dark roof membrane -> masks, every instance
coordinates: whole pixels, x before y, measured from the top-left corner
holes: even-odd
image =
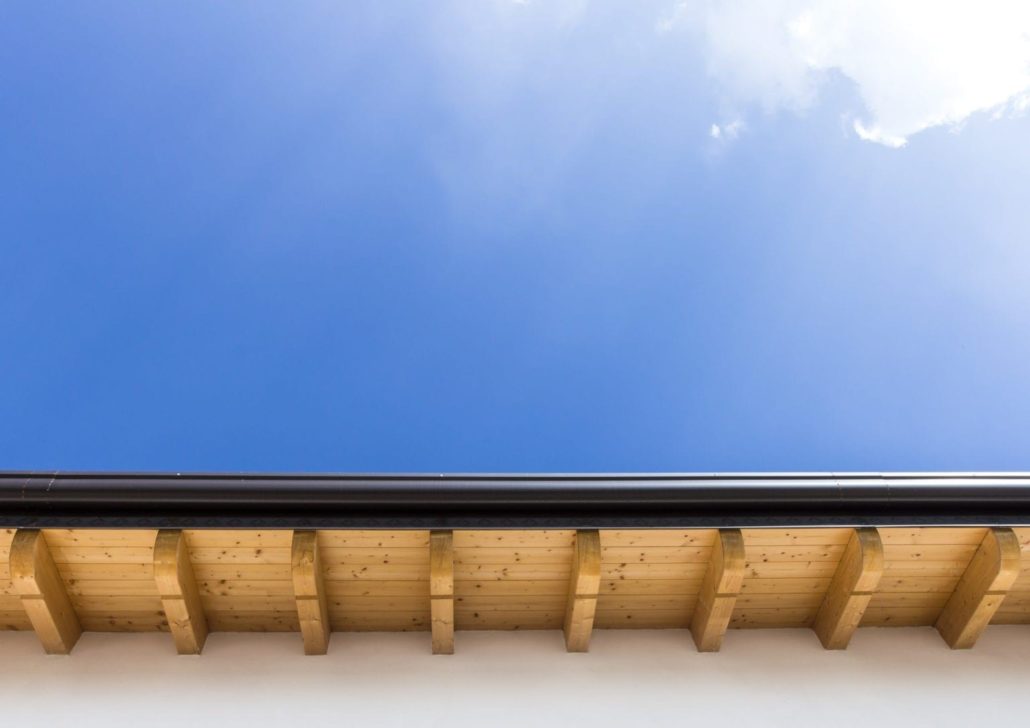
[[[8,527],[329,528],[604,528],[789,527],[888,525],[1030,525],[1030,473],[752,474],[578,474],[368,475],[49,473],[0,473],[0,525]]]

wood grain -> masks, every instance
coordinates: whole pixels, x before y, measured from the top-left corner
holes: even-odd
[[[413,529],[307,531],[303,567],[294,563],[294,531],[282,529],[192,529],[181,531],[187,559],[174,558],[189,565],[196,588],[195,620],[203,619],[209,631],[301,631],[317,625],[327,638],[332,630],[432,630],[435,616],[440,635],[464,629],[544,629],[587,634],[584,607],[593,604],[592,628],[690,628],[710,647],[721,629],[809,627],[826,636],[827,646],[842,645],[861,615],[861,626],[961,625],[976,632],[987,623],[1030,624],[1030,528],[1012,528],[1023,560],[1006,592],[995,582],[976,599],[988,528],[891,527],[878,529],[883,550],[882,577],[868,595],[855,579],[853,528],[748,528],[740,531],[744,560],[737,591],[712,591],[713,563],[725,560],[729,536],[714,529],[602,529],[597,534],[599,556],[597,593],[574,593],[577,532],[566,529],[457,530],[451,533],[451,581],[434,572],[430,531]],[[182,587],[173,593],[158,589],[157,529],[64,529],[41,531],[52,565],[52,584],[62,587],[70,609],[84,631],[179,631],[193,620],[173,611],[185,603]],[[34,610],[13,580],[15,529],[3,528],[0,534],[0,629],[33,629],[27,610]],[[322,648],[308,636],[305,649]],[[1008,565],[1016,560],[1009,546]]]
[[[69,654],[81,635],[82,628],[68,595],[63,581],[51,554],[43,533],[37,529],[17,530],[14,535],[10,547],[10,570],[13,583],[21,597],[21,603],[32,626],[48,654]]]
[[[1021,557],[1019,540],[1011,528],[990,528],[987,532],[976,551],[957,586],[937,620],[935,625],[942,637],[952,649],[968,649],[973,646],[996,612],[1019,574]]]
[[[327,653],[331,630],[317,534],[314,530],[298,530],[293,533],[291,550],[292,554],[292,570],[295,604],[299,625],[303,640],[305,655],[323,655]]]
[[[853,531],[839,563],[834,577],[822,602],[813,627],[825,649],[845,649],[862,620],[867,607],[882,578],[884,567],[883,546],[876,528],[860,528]]]
[[[718,651],[733,613],[737,597],[741,589],[746,561],[743,538],[740,530],[734,529],[720,530],[713,546],[711,559],[706,571],[692,619],[690,629],[698,650],[703,652]]]
[[[455,576],[453,535],[451,531],[433,531],[430,535],[430,591],[432,638],[432,654],[453,654],[454,649],[455,608],[454,599],[454,582]]]
[[[179,530],[162,530],[157,533],[153,551],[154,575],[166,619],[177,650],[179,654],[200,654],[208,634],[208,626],[203,609],[184,534]]]
[[[601,543],[598,530],[581,530],[576,533],[565,615],[563,626],[566,648],[568,652],[587,652],[593,627],[600,585]]]

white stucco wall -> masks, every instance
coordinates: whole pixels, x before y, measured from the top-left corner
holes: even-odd
[[[177,657],[168,635],[84,635],[72,657],[44,656],[31,633],[0,633],[0,698],[6,725],[89,726],[282,726],[308,724],[375,726],[696,725],[869,726],[973,725],[986,719],[1023,724],[1030,673],[1030,627],[991,627],[974,651],[952,653],[931,629],[861,629],[847,652],[824,652],[811,632],[795,630],[731,631],[720,654],[698,654],[684,631],[598,631],[588,655],[565,654],[559,633],[458,633],[455,656],[431,656],[427,634],[334,634],[329,656],[303,657],[298,634],[212,634],[202,657]]]

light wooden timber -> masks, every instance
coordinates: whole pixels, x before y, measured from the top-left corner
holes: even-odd
[[[165,616],[177,650],[179,654],[199,654],[206,640],[208,627],[203,610],[184,534],[179,530],[161,530],[157,533],[153,553],[153,571]]]
[[[453,580],[432,580],[430,530],[318,530],[316,540],[329,626],[344,631],[432,631],[433,601],[449,646],[455,630],[564,630],[569,608],[577,533],[573,530],[457,530],[453,532]],[[705,585],[716,549],[725,550],[727,538],[714,529],[600,529],[599,583],[592,629],[688,628],[711,613],[712,603],[726,607],[733,593]],[[742,581],[727,624],[728,629],[793,628],[827,629],[822,624],[853,625],[862,586],[848,586],[844,574],[854,561],[852,528],[742,528],[745,562]],[[202,615],[209,631],[304,632],[297,595],[319,593],[310,588],[314,565],[297,571],[310,575],[306,586],[297,588],[293,560],[293,529],[188,529],[181,532],[200,601],[193,613]],[[177,620],[166,612],[162,597],[182,608],[184,591],[159,590],[155,560],[156,529],[42,529],[42,538],[57,572],[52,584],[61,586],[83,631],[148,632],[177,630]],[[972,564],[988,533],[987,527],[906,527],[878,528],[883,550],[883,574],[861,618],[861,627],[934,626],[961,585],[971,594]],[[0,528],[0,629],[33,629],[12,565],[16,528]],[[1030,528],[1013,528],[1023,554],[1023,566],[990,623],[1030,625]],[[845,602],[850,620],[835,614],[833,594]],[[998,593],[987,595],[987,606],[997,602]],[[980,624],[991,616],[980,610]]]
[[[316,530],[299,530],[294,532],[292,542],[292,571],[294,594],[299,624],[303,639],[305,655],[322,655],[327,653],[330,634],[330,623],[319,548]]]
[[[1011,528],[990,528],[987,532],[954,591],[934,625],[948,645],[954,649],[967,649],[973,646],[1001,604],[1020,572],[1020,549],[1019,540]]]
[[[741,590],[746,562],[743,537],[740,529],[722,529],[714,541],[711,558],[702,583],[697,604],[690,625],[690,629],[698,650],[703,652],[718,651],[730,622],[738,595]]]
[[[433,654],[454,654],[454,552],[453,535],[451,531],[433,531],[430,535],[430,586],[432,649]]]
[[[876,528],[861,528],[853,530],[829,587],[819,609],[813,628],[826,649],[845,649],[861,621],[870,601],[880,582],[884,568],[883,545]]]
[[[594,622],[600,586],[601,562],[601,544],[599,532],[595,530],[579,530],[576,534],[563,630],[567,652],[587,652]]]
[[[82,629],[67,592],[63,580],[51,555],[46,540],[40,530],[26,529],[15,532],[10,548],[10,577],[21,599],[21,603],[47,654],[68,654],[79,639]]]

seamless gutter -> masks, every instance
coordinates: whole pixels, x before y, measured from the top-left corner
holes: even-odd
[[[921,526],[1030,525],[1030,473],[833,473],[589,474],[207,474],[0,472],[0,527],[233,528],[627,528],[882,526],[917,525]]]

